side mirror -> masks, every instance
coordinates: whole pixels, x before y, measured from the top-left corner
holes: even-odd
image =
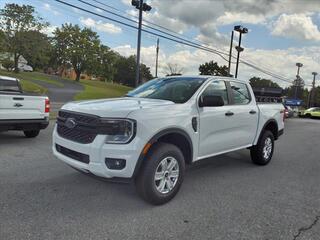
[[[199,100],[199,107],[215,107],[224,106],[224,102],[222,97],[220,96],[203,96],[203,97],[201,96]]]

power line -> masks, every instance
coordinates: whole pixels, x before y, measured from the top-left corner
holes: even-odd
[[[179,40],[169,37],[165,36],[161,34],[144,29],[141,30],[144,32],[153,35],[172,41],[192,47],[196,48],[213,53],[219,56],[225,60],[225,61],[229,61],[221,54],[225,54],[226,53],[221,53],[217,51],[216,50],[201,46],[202,45],[195,44],[189,41],[190,43],[187,42],[187,40]],[[121,21],[96,13],[78,6],[59,0],[54,0],[56,1],[63,4],[77,9],[91,14],[99,17],[104,18],[108,20],[134,29],[138,29],[137,27]]]
[[[226,61],[229,61],[222,55],[227,55],[229,54],[223,52],[200,45],[188,40],[175,36],[171,35],[175,38],[168,37],[161,34],[144,29],[142,29],[143,32],[160,37],[164,39],[192,47],[205,51],[213,53],[219,56]],[[138,29],[137,27],[116,19],[102,15],[72,4],[59,0],[55,0],[55,1],[68,6],[91,14],[108,20],[129,27],[129,28]],[[266,74],[270,76],[286,82],[288,83],[292,83],[291,80],[287,79],[268,70],[265,70],[246,61],[242,60],[240,62],[248,66]],[[92,7],[98,8],[101,10],[105,10],[105,9],[102,8],[91,4]],[[153,28],[152,27],[153,31],[154,30],[162,32],[160,30]],[[169,34],[162,31],[164,34],[169,35],[171,34]],[[78,0],[86,4],[88,3],[81,1],[83,0]],[[130,20],[135,22],[134,20],[130,19]],[[152,28],[149,26],[145,26],[150,28]],[[111,11],[106,10],[109,12]],[[124,18],[126,17],[121,16]],[[235,58],[234,56],[231,57]]]
[[[268,75],[278,79],[285,82],[292,84],[293,81],[287,78],[285,78],[281,76],[267,70],[265,70],[247,62],[243,61],[242,63],[250,67],[255,69]],[[311,86],[311,84],[305,84],[305,86]]]
[[[91,0],[93,1],[104,6],[112,9],[122,13],[128,16],[130,16],[136,19],[137,19],[137,16],[130,14],[125,11],[121,10],[110,5],[97,0]],[[150,21],[144,19],[143,22],[145,22],[149,24],[165,30],[180,36],[185,36],[180,33],[166,27],[162,26]],[[204,44],[203,42],[196,40],[199,43]]]
[[[159,32],[163,34],[165,34],[171,37],[173,37],[182,41],[195,45],[201,47],[206,48],[208,48],[204,46],[193,42],[184,38],[179,37],[161,30],[155,28],[144,24],[142,24],[142,26]],[[110,11],[100,7],[84,1],[82,0],[77,0],[80,2],[92,7],[94,7],[103,11],[129,21],[132,22],[137,23],[137,22],[129,18],[125,17],[121,15]],[[221,51],[220,51],[210,48],[210,50],[215,51],[220,54],[228,56],[228,54]],[[94,0],[92,1],[98,2],[100,2],[96,0]],[[223,59],[227,61],[224,57]]]
[[[256,67],[253,63],[248,60],[240,60],[240,63],[244,64],[253,68],[255,67],[256,70],[261,69],[261,71],[265,73],[266,74],[265,72],[271,72],[274,76],[278,76],[275,78],[281,78],[285,79],[284,81],[290,82],[293,80],[284,77],[280,75],[273,73],[269,70],[266,70],[260,67],[261,68]],[[92,0],[92,1],[102,5],[104,6],[125,14],[128,16],[133,16],[131,17],[137,18],[136,16],[128,13],[124,11],[110,5],[102,2],[98,0]],[[185,37],[186,36],[173,30],[154,23],[150,21],[146,20],[143,20],[143,21],[155,26],[160,27],[158,28],[164,29],[177,35]],[[207,45],[205,43],[198,40],[195,41],[203,45]],[[219,53],[221,53],[229,56],[229,54],[221,52]],[[231,56],[231,57],[235,59],[236,58],[235,56]],[[143,26],[148,27],[147,25],[143,24]],[[135,22],[137,21],[131,20]],[[195,43],[193,42],[192,42],[193,44]]]
[[[286,78],[280,75],[273,73],[269,70],[266,70],[260,67],[255,66],[254,64],[247,60],[240,60],[241,63],[251,67],[255,69],[271,76],[280,80],[290,83],[293,81],[291,80]],[[102,1],[95,0],[91,0],[106,7],[116,10],[125,14],[133,17],[135,18],[137,17],[131,14],[128,14],[124,11],[119,10],[119,9],[107,4],[100,2]],[[162,26],[146,20],[143,20],[146,22],[150,24],[174,33],[181,36],[185,36],[172,30],[164,27]],[[148,27],[154,30],[159,31],[165,34],[169,34],[168,33],[162,31],[148,26],[148,25],[143,24],[143,26]],[[195,43],[187,40],[170,34],[168,35],[170,35],[177,38],[181,40],[187,41],[193,44],[197,44]],[[107,10],[100,8],[98,9],[100,9],[110,13],[113,14],[113,13]],[[226,53],[224,53],[220,51],[216,50],[218,52],[225,55],[229,55]],[[128,20],[128,18],[124,17],[120,15],[123,19],[124,18]],[[202,44],[206,44],[200,41],[196,41],[201,43]],[[136,21],[129,19],[131,21],[132,21],[136,23]],[[232,58],[236,58],[235,56],[231,56]],[[201,45],[199,46],[203,47],[205,46]],[[82,2],[84,1],[80,0],[78,0]],[[223,59],[227,61],[224,57]],[[98,8],[97,6],[94,7]]]

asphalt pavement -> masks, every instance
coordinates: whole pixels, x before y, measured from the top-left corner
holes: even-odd
[[[138,197],[132,184],[118,184],[101,181],[84,175],[74,170],[58,160],[51,154],[51,135],[54,122],[35,139],[26,139],[20,132],[0,133],[0,240],[21,239],[37,239],[41,240],[60,239],[218,239],[258,239],[271,240],[286,239],[291,240],[295,239],[316,240],[320,238],[320,120],[304,119],[289,119],[286,123],[285,133],[276,144],[276,149],[272,162],[264,167],[252,165],[248,149],[205,160],[188,167],[183,185],[177,196],[170,202],[161,206],[151,206]]]
[[[51,102],[61,103],[65,103],[73,100],[74,96],[78,93],[83,91],[85,89],[84,88],[81,84],[74,81],[61,79],[61,77],[53,75],[49,75],[43,74],[47,76],[48,76],[59,83],[63,85],[64,86],[60,86],[43,81],[33,80],[36,84],[40,85],[48,89],[48,93],[47,93],[49,97]]]

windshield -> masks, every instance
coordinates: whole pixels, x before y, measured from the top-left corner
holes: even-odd
[[[207,78],[198,78],[190,77],[180,78],[173,77],[171,78],[160,78],[152,80],[129,92],[126,96],[131,97],[147,98],[156,99],[167,100],[171,101],[175,103],[184,103],[189,100],[206,79]]]

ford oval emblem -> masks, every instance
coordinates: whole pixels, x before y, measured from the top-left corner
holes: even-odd
[[[65,126],[70,129],[71,129],[75,128],[77,124],[75,120],[76,119],[70,118],[68,118],[65,123]]]

